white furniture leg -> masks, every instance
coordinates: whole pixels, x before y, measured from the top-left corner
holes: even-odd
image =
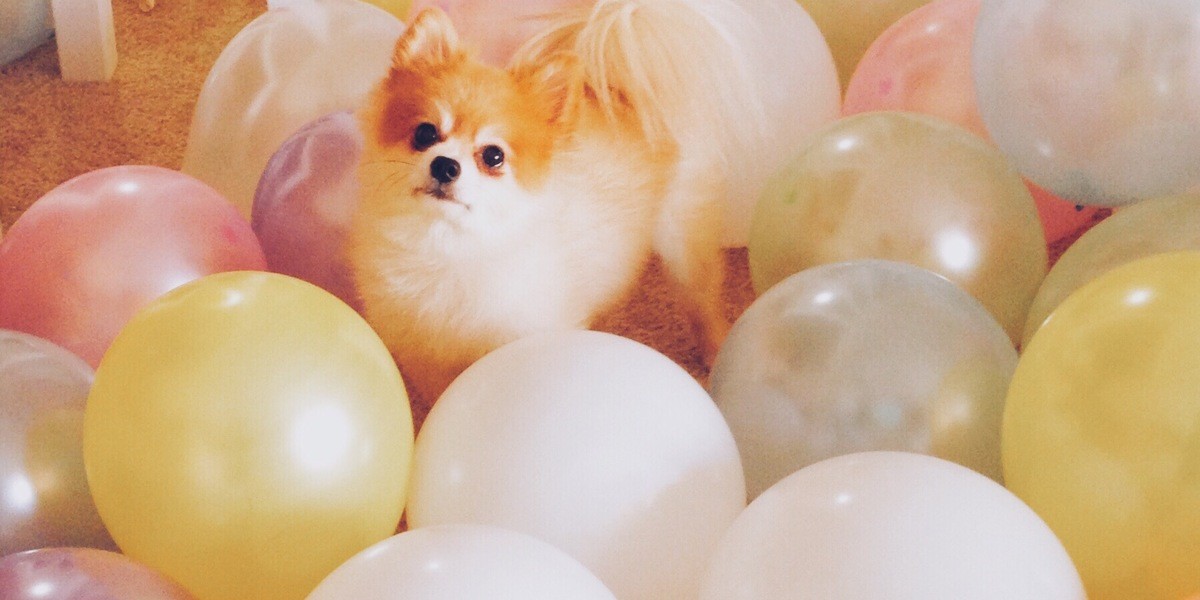
[[[117,54],[111,0],[50,0],[56,34],[61,75],[65,81],[105,81],[111,79],[117,63]]]

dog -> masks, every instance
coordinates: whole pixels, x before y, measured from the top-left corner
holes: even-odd
[[[366,143],[358,172],[362,191],[349,235],[348,258],[367,319],[387,345],[416,394],[431,404],[462,370],[491,350],[525,335],[564,328],[588,328],[598,316],[624,300],[654,252],[660,256],[670,279],[677,285],[704,359],[710,361],[729,328],[719,297],[724,275],[719,235],[729,167],[726,139],[762,131],[761,116],[735,47],[714,21],[681,0],[600,0],[591,8],[556,16],[501,69],[484,65],[459,39],[449,18],[436,7],[418,13],[396,43],[392,67],[356,114]]]

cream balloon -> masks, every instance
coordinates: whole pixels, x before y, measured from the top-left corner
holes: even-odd
[[[1018,358],[1006,333],[979,302],[947,280],[924,269],[898,262],[867,260],[826,265],[805,270],[772,287],[744,312],[721,348],[712,371],[710,390],[738,441],[751,498],[802,467],[837,455],[866,450],[902,450],[931,454],[968,466],[994,479],[1001,480],[1000,431],[1006,391]]]
[[[1163,195],[1181,193],[1200,182],[1200,164],[1194,158],[1200,151],[1200,3],[1190,0],[993,0],[984,3],[976,24],[972,61],[980,112],[992,138],[1025,176],[1057,195],[1080,204],[1114,206]]]
[[[958,600],[1085,600],[1081,579],[1060,542],[1036,514],[1002,486],[963,467],[930,456],[893,452],[871,452],[840,456],[808,467],[781,481],[753,502],[729,529],[710,565],[699,600]]]
[[[567,331],[540,334],[518,340],[485,356],[456,379],[432,408],[417,439],[407,521],[414,528],[451,523],[488,524],[527,533],[555,545],[583,563],[622,600],[651,600],[695,597],[702,569],[720,536],[746,504],[743,474],[732,434],[708,395],[683,369],[659,353],[629,339],[592,331]]]
[[[1118,211],[1088,231],[1071,245],[1048,273],[1032,303],[1024,330],[1023,343],[1026,347],[1034,335],[1056,307],[1074,291],[1116,266],[1154,254],[1183,250],[1200,250],[1200,194],[1193,193],[1145,201]]]
[[[336,569],[308,596],[307,600],[455,600],[486,597],[490,600],[616,600],[610,591],[580,563],[555,547],[527,535],[495,527],[459,524],[428,527],[408,531],[378,543],[358,554]]]
[[[281,144],[302,126],[330,112],[357,108],[371,87],[386,74],[403,23],[381,8],[356,0],[315,0],[285,3],[262,14],[240,31],[221,53],[209,73],[197,101],[181,169],[216,188],[249,219],[255,189],[266,164]]]

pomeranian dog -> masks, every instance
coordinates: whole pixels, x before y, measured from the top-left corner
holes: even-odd
[[[362,194],[350,233],[348,256],[368,320],[388,346],[418,397],[431,405],[455,376],[489,351],[525,335],[554,329],[590,327],[596,317],[624,299],[655,251],[679,289],[705,359],[709,361],[729,328],[720,300],[723,271],[720,231],[728,168],[725,138],[752,135],[761,119],[735,49],[714,21],[679,0],[600,0],[591,8],[549,19],[545,31],[520,49],[505,70],[482,64],[459,40],[450,19],[435,7],[418,13],[397,43],[392,67],[357,115],[366,142],[359,172]]]

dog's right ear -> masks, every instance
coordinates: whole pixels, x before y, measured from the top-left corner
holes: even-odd
[[[460,52],[458,37],[451,20],[445,12],[435,7],[430,7],[419,12],[406,29],[397,42],[393,58],[393,67],[407,69],[419,65],[436,65],[446,62]]]

